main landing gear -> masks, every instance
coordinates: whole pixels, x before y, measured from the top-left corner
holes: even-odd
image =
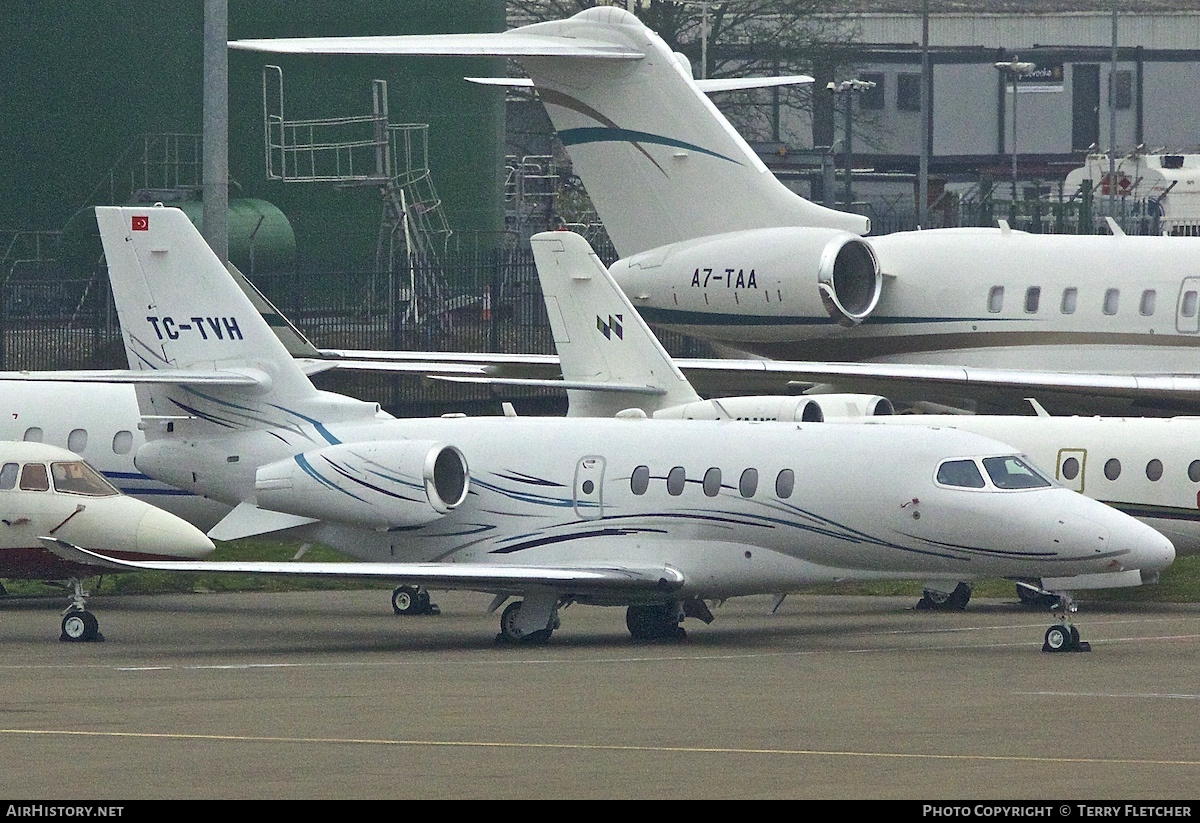
[[[1043,652],[1089,652],[1091,648],[1089,643],[1081,640],[1078,628],[1069,620],[1069,616],[1077,611],[1078,607],[1067,592],[1056,593],[1057,600],[1051,609],[1059,623],[1050,627],[1046,632],[1044,639]]]
[[[393,608],[396,615],[410,616],[415,615],[435,615],[440,614],[440,608],[435,604],[431,603],[429,592],[423,588],[408,586],[400,586],[393,590],[391,599]]]
[[[67,582],[73,589],[73,593],[70,597],[71,603],[64,612],[61,624],[60,642],[103,642],[104,638],[99,631],[97,618],[86,609],[86,599],[89,593],[82,589],[81,580],[74,578]]]
[[[972,587],[967,582],[959,582],[951,592],[929,587],[925,588],[922,597],[918,602],[916,608],[920,610],[930,610],[959,611],[964,609],[969,601],[972,593]]]
[[[661,642],[680,641],[686,639],[686,632],[681,624],[686,617],[694,617],[700,619],[707,624],[713,622],[713,616],[703,600],[694,599],[689,601],[641,605],[632,605],[627,608],[626,624],[633,640],[639,642]]]

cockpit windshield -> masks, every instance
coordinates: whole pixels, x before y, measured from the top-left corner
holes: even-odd
[[[107,480],[88,464],[82,461],[55,462],[50,465],[54,486],[57,492],[94,496],[112,496],[120,493]]]
[[[964,458],[964,460],[949,460],[939,465],[937,473],[937,482],[943,485],[970,488],[985,488],[985,481],[975,461]]]
[[[1024,489],[1050,487],[1052,483],[1031,466],[1019,457],[1013,456],[983,458],[984,467],[995,486],[1000,489]]]

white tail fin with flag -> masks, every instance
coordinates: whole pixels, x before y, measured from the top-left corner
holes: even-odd
[[[165,419],[179,418],[194,433],[226,433],[275,425],[285,416],[296,422],[318,419],[326,421],[374,416],[375,406],[317,390],[182,211],[170,207],[97,207],[97,217],[118,316],[131,370],[157,372],[160,379],[137,384],[142,416]],[[147,427],[148,440],[154,438],[154,427]]]
[[[618,253],[625,256],[679,241],[740,230],[784,226],[810,226],[840,229],[863,235],[870,229],[867,217],[828,209],[797,196],[775,178],[741,136],[705,95],[665,42],[630,13],[616,7],[596,7],[565,20],[534,24],[502,33],[235,41],[231,48],[275,53],[505,56],[515,58],[529,74]]]

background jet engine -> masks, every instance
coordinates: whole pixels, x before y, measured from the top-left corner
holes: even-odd
[[[786,305],[788,314],[809,317],[828,316],[842,326],[855,326],[872,314],[879,301],[883,280],[875,250],[865,238],[840,230],[797,227],[784,227],[742,231],[685,241],[634,255],[613,264],[609,272],[636,305],[649,299],[648,306],[688,308],[693,298],[702,298],[708,311],[725,295],[733,297],[742,311],[760,301],[764,307]],[[675,298],[668,302],[662,290],[669,283]]]
[[[388,441],[373,443],[333,445],[260,467],[255,478],[255,502],[260,508],[376,529],[417,526],[436,520],[465,501],[470,483],[467,461],[457,448],[432,441]]]
[[[653,413],[654,418],[715,420],[722,419],[757,420],[793,422],[821,422],[827,419],[894,414],[894,408],[888,399],[880,396],[857,394],[823,394],[803,396],[757,396],[731,397],[692,402],[659,410]]]

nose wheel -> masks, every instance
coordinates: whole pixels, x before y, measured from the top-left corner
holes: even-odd
[[[61,623],[60,642],[103,642],[104,638],[99,630],[97,618],[93,614],[86,610],[86,599],[89,593],[82,589],[81,580],[73,579],[68,582],[73,588],[73,592],[70,597],[71,603],[65,611]]]
[[[1077,611],[1077,605],[1067,592],[1055,594],[1057,598],[1052,610],[1059,623],[1047,629],[1044,638],[1043,652],[1090,652],[1091,648],[1089,643],[1080,639],[1079,629],[1070,621],[1069,616]]]

